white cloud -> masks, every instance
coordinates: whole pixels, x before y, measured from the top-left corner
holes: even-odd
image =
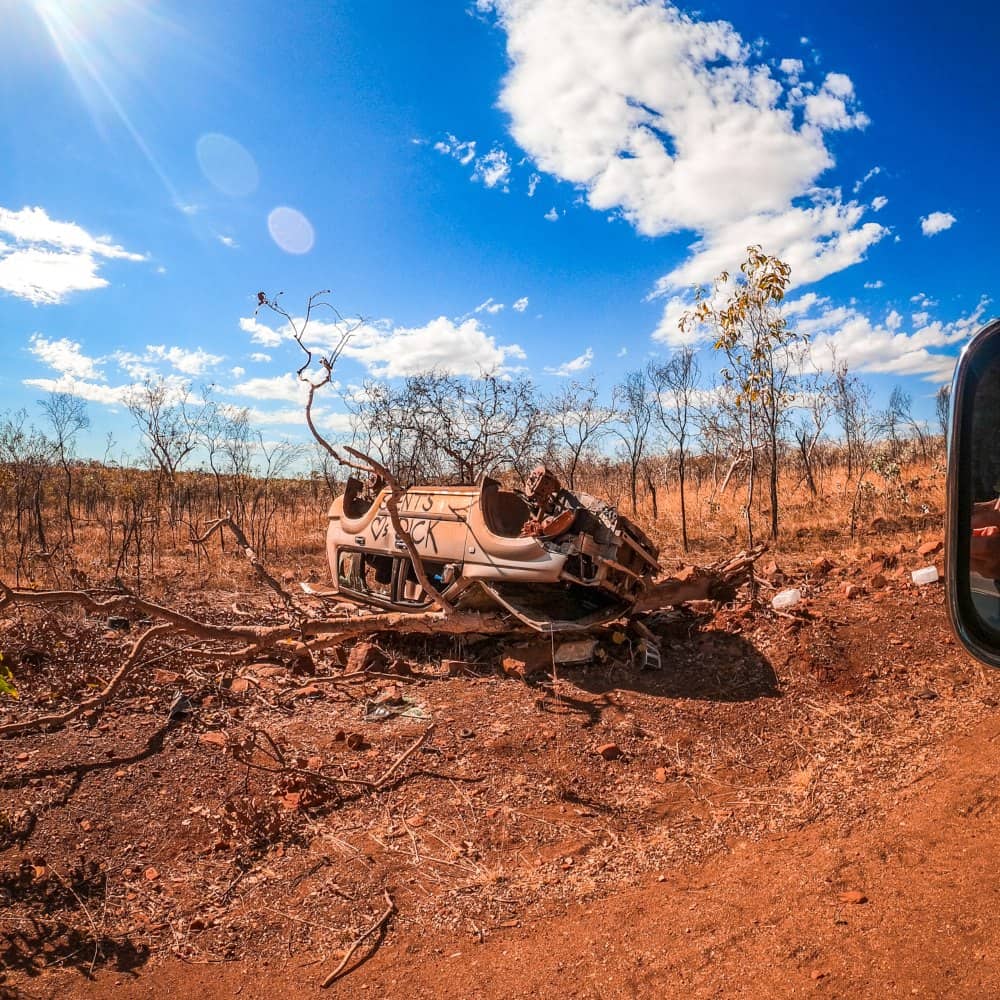
[[[865,175],[855,183],[852,190],[856,194],[860,191],[861,187],[871,179],[883,172],[882,168],[877,165],[869,169]]]
[[[255,352],[250,354],[250,360],[256,363],[268,363],[272,360],[272,356],[266,353],[260,352]]]
[[[473,178],[480,181],[488,188],[499,186],[506,192],[511,170],[511,166],[508,154],[498,146],[494,146],[489,153],[476,159]]]
[[[449,133],[445,140],[435,142],[434,149],[440,153],[453,157],[463,165],[467,165],[475,159],[476,153],[476,141],[459,141],[455,135]]]
[[[109,282],[98,273],[104,260],[143,261],[144,255],[133,253],[114,243],[106,236],[94,236],[74,223],[61,222],[51,219],[42,207],[28,207],[15,211],[0,207],[0,233],[10,238],[12,243],[0,240],[0,289],[36,304],[52,304],[62,302],[70,293],[106,287]]]
[[[528,179],[527,194],[529,198],[533,197],[540,181],[540,175],[536,173],[532,173]]]
[[[783,58],[778,65],[781,72],[793,80],[796,83],[804,71],[804,65],[802,60],[793,58]]]
[[[489,188],[500,187],[503,191],[507,191],[512,167],[508,153],[498,144],[494,144],[490,151],[483,155],[477,157],[477,144],[475,140],[464,141],[449,133],[446,138],[435,143],[433,148],[438,152],[454,159],[463,165],[473,164],[472,179],[480,182]],[[534,193],[534,187],[537,183],[537,175],[532,175],[533,180],[529,179],[529,196]]]
[[[55,373],[56,377],[27,378],[22,381],[24,385],[48,391],[65,392],[90,401],[112,406],[122,403],[139,382],[147,378],[161,380],[171,394],[179,394],[188,383],[188,376],[202,374],[206,368],[219,363],[223,358],[198,348],[193,350],[162,345],[150,345],[142,355],[118,350],[105,357],[95,358],[85,354],[81,344],[68,338],[50,339],[36,332],[29,339],[28,350]],[[110,383],[104,369],[113,365],[125,374],[128,380],[114,385]],[[164,375],[157,366],[164,362],[176,370]]]
[[[559,213],[553,205],[549,211],[544,214],[544,218],[546,221],[553,222],[557,221],[559,217]]]
[[[88,401],[110,406],[122,404],[133,387],[130,383],[116,386],[94,382],[68,375],[63,375],[57,378],[30,378],[22,380],[24,385],[47,392],[55,392],[73,395]]]
[[[616,355],[616,357],[620,358],[626,356],[628,352],[628,348],[624,346],[619,349]]]
[[[234,366],[230,371],[230,373],[233,378],[242,378],[246,373],[246,369],[241,366]]]
[[[921,229],[925,236],[932,236],[951,228],[957,220],[955,216],[947,212],[935,211],[920,219]]]
[[[818,191],[815,181],[834,163],[825,143],[826,131],[863,127],[869,120],[857,109],[852,81],[842,73],[827,74],[819,89],[774,76],[728,22],[695,20],[670,5],[623,0],[495,0],[489,4],[506,33],[510,69],[501,88],[500,107],[510,115],[512,136],[540,169],[581,188],[591,209],[619,211],[641,234],[654,236],[685,230],[698,234],[694,258],[665,277],[660,291],[711,279],[718,270],[737,266],[748,243],[762,242],[767,251],[792,260],[795,283],[809,282],[861,260],[869,247],[887,234],[885,227],[862,221],[864,207],[842,200],[839,191]]]
[[[40,334],[36,333],[31,335],[28,349],[35,357],[60,374],[74,379],[91,380],[105,380],[99,368],[100,361],[83,354],[81,343],[64,338],[51,340]]]
[[[525,353],[517,344],[501,345],[483,329],[478,319],[473,317],[457,321],[441,316],[420,327],[397,327],[388,322],[365,324],[358,327],[343,351],[343,356],[357,361],[376,377],[395,378],[433,370],[474,376],[486,371],[503,371],[510,359],[524,359]],[[240,326],[257,342],[274,346],[293,339],[290,328],[273,329],[252,318],[240,319]],[[308,328],[306,343],[319,349],[328,349],[339,342],[343,327],[314,321]]]
[[[121,351],[116,351],[113,356],[118,365],[135,379],[141,379],[157,376],[159,363],[166,363],[184,375],[198,376],[225,359],[221,356],[210,353],[201,348],[188,349],[177,346],[169,347],[162,345],[147,345],[143,354]]]
[[[270,347],[278,347],[285,341],[292,338],[290,331],[279,332],[272,328],[262,323],[255,317],[242,317],[239,321],[240,329],[250,334],[251,340],[255,343]]]
[[[397,328],[387,331],[368,326],[347,345],[344,354],[360,362],[375,376],[390,378],[415,374],[432,369],[475,376],[482,372],[503,369],[509,358],[522,359],[526,356],[518,345],[498,345],[493,336],[487,334],[473,317],[459,324],[443,316],[417,328]]]
[[[251,424],[256,425],[306,427],[304,410],[302,406],[281,408],[274,410],[268,410],[250,406],[247,410]],[[334,411],[320,406],[315,406],[312,411],[313,420],[321,430],[336,433],[349,433],[352,429],[352,416],[348,413]]]
[[[826,303],[797,321],[797,330],[810,336],[814,358],[820,361],[828,357],[830,349],[834,349],[838,360],[845,361],[853,371],[922,376],[928,381],[941,382],[950,378],[957,358],[956,348],[971,337],[981,323],[988,302],[984,298],[972,312],[950,322],[935,320],[926,312],[913,314],[910,332],[902,332],[903,319],[896,311],[890,311],[882,321],[875,321],[854,307],[833,307]]]
[[[549,374],[561,377],[568,377],[572,375],[577,374],[589,368],[593,360],[593,350],[589,346],[584,353],[556,367],[546,367],[545,372]]]
[[[829,73],[818,92],[805,98],[804,104],[806,121],[822,129],[841,130],[866,127],[870,121],[865,113],[851,110],[855,95],[852,81],[843,73]]]
[[[868,281],[864,283],[864,288],[869,289],[875,290],[880,289],[884,287],[884,282],[881,278],[873,281]]]
[[[146,349],[147,357],[153,361],[165,361],[183,374],[194,376],[202,375],[207,368],[214,366],[223,361],[223,356],[212,354],[199,347],[191,350],[176,346],[168,347],[164,345],[148,345]]]
[[[226,235],[219,234],[217,237],[220,243],[228,248],[234,249],[239,247],[239,245],[233,237]]]
[[[490,296],[488,299],[478,305],[474,310],[475,313],[486,312],[492,315],[495,315],[502,311],[505,307],[504,303],[497,302]]]
[[[732,271],[743,260],[747,245],[758,244],[790,265],[794,286],[815,282],[863,259],[865,252],[888,233],[888,229],[874,222],[861,222],[865,208],[853,202],[845,204],[836,199],[806,207],[792,207],[780,213],[762,214],[715,227],[693,246],[694,253],[688,260],[659,280],[654,294],[665,294],[673,290],[707,282],[724,270]]]
[[[888,203],[888,198],[884,196],[877,196],[872,200],[871,205],[872,209],[877,212],[882,210]]]
[[[528,308],[529,302],[529,298],[525,296],[516,300],[512,305],[512,309],[517,312],[522,313]]]
[[[224,390],[227,394],[261,400],[276,400],[301,404],[305,403],[309,388],[306,383],[298,379],[294,373],[289,372],[270,377],[257,377],[249,379]],[[301,420],[302,409],[298,411]]]

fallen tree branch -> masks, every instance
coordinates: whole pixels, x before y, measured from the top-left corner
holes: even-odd
[[[225,517],[221,517],[212,522],[201,535],[192,537],[193,542],[203,545],[215,531],[221,532],[224,527],[229,529],[260,580],[279,597],[288,611],[297,616],[303,615],[303,611],[294,598],[268,571],[238,524],[233,519],[230,511]]]
[[[654,585],[643,594],[636,605],[635,612],[646,612],[680,605],[690,601],[714,599],[719,595],[731,592],[749,579],[755,562],[767,549],[766,544],[762,543],[753,548],[718,561],[706,567],[688,566],[674,575]]]
[[[159,635],[172,631],[173,627],[169,624],[153,625],[142,633],[133,644],[130,653],[122,665],[104,688],[94,696],[81,702],[64,712],[0,725],[0,737],[16,735],[24,732],[49,726],[62,726],[86,712],[103,706],[119,689],[137,664],[139,656],[149,641]]]
[[[346,967],[357,950],[363,942],[377,932],[384,929],[396,910],[395,903],[388,891],[384,891],[384,896],[386,903],[386,908],[374,923],[357,938],[350,946],[335,970],[328,975],[321,984],[321,988],[328,988],[344,974]]]
[[[389,780],[399,769],[406,760],[426,743],[435,730],[435,724],[431,723],[427,728],[393,763],[374,784],[376,790],[383,788]]]

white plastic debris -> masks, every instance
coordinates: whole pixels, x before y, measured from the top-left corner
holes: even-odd
[[[774,610],[784,611],[793,608],[800,603],[802,596],[801,591],[796,588],[791,588],[780,591],[772,598],[771,605]]]
[[[553,661],[558,665],[582,664],[589,663],[593,658],[597,644],[596,640],[582,640],[565,642],[556,647]]]
[[[924,585],[933,583],[938,581],[939,575],[936,566],[933,565],[915,570],[911,573],[911,577],[914,583],[918,585]]]

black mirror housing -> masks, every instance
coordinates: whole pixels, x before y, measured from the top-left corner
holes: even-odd
[[[993,321],[980,330],[967,345],[958,362],[952,384],[948,447],[948,464],[946,518],[946,584],[948,612],[956,635],[971,654],[988,665],[1000,668],[1000,320]]]

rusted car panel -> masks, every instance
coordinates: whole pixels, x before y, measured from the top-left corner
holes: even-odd
[[[461,607],[502,606],[532,627],[543,631],[581,627],[616,618],[627,612],[658,571],[657,550],[636,526],[598,499],[566,490],[542,467],[532,474],[525,492],[504,489],[495,480],[485,479],[480,486],[444,487],[421,486],[409,489],[399,503],[400,521],[422,557],[427,575],[444,596]],[[330,507],[327,546],[335,591],[358,602],[392,610],[417,610],[431,603],[417,581],[403,541],[395,535],[387,507],[388,489],[365,491],[363,483],[354,479]]]

